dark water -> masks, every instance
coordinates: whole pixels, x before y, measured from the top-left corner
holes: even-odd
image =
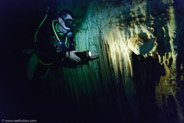
[[[90,104],[88,99],[84,99],[89,105],[84,106],[80,109],[72,103],[72,99],[69,97],[64,97],[62,94],[62,97],[53,97],[51,93],[51,88],[47,79],[38,81],[34,80],[30,81],[26,78],[26,65],[30,56],[25,54],[24,55],[23,50],[28,49],[32,49],[34,45],[33,41],[35,32],[41,20],[45,13],[45,9],[49,5],[54,7],[56,2],[53,0],[52,2],[48,0],[26,0],[4,0],[0,2],[0,69],[0,119],[11,119],[9,120],[18,119],[35,119],[42,123],[49,123],[53,122],[54,123],[62,121],[63,122],[82,122],[81,120],[88,122],[95,122],[99,121],[103,122],[118,122],[123,121],[121,117],[125,117],[129,119],[127,114],[132,114],[125,108],[124,108],[127,113],[121,113],[127,115],[120,116],[116,109],[117,109],[116,104],[112,101],[103,105],[103,99],[102,97],[100,107],[92,107],[97,103],[94,99],[91,103],[95,103],[89,108]],[[183,6],[179,3],[183,3],[179,0],[175,4],[176,9],[179,14],[183,14]],[[149,114],[153,114],[157,111],[151,107],[152,111],[155,111]],[[101,112],[95,111],[95,108],[99,108]],[[114,100],[111,95],[108,100]],[[173,101],[171,101],[171,108],[176,107],[172,105]],[[141,111],[146,114],[148,110]],[[129,121],[124,121],[128,123],[134,120]],[[168,118],[164,120],[169,122]],[[183,50],[181,50],[181,54],[183,54]],[[183,95],[179,95],[181,99]],[[98,96],[99,98],[102,96]]]

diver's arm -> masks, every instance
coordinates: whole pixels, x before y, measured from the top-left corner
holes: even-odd
[[[76,41],[74,40],[74,36],[70,38],[70,42],[68,52],[66,52],[66,57],[71,60],[74,61],[78,62],[81,61],[80,57],[79,57],[74,53],[78,52],[75,50],[75,45]]]

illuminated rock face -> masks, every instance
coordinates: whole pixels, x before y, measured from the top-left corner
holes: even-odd
[[[129,41],[129,45],[128,45],[130,49],[131,50],[137,55],[141,55],[141,54],[143,55],[148,53],[153,49],[154,45],[154,40],[152,39],[148,39],[147,34],[145,33],[139,33],[141,34],[136,34],[132,37],[131,37]]]
[[[71,91],[77,96],[81,95],[88,96],[100,91],[102,85],[105,93],[111,90],[111,86],[113,86],[115,91],[120,85],[126,96],[130,106],[136,113],[139,109],[134,108],[139,104],[139,100],[136,98],[138,94],[137,83],[146,83],[142,85],[149,85],[150,82],[154,83],[152,87],[155,95],[147,95],[150,96],[155,96],[157,104],[161,109],[165,106],[166,107],[169,102],[168,98],[172,97],[176,106],[175,110],[178,117],[178,122],[183,122],[182,105],[179,100],[176,95],[178,94],[183,85],[178,83],[183,82],[183,57],[182,42],[184,23],[182,20],[183,16],[180,17],[176,16],[174,1],[170,0],[157,0],[153,1],[143,0],[138,1],[134,0],[130,2],[121,2],[118,5],[105,0],[102,2],[92,2],[87,10],[86,17],[78,30],[79,30],[76,35],[77,45],[77,50],[80,51],[89,50],[99,53],[99,59],[89,62],[89,64],[74,68],[64,68],[65,79],[66,79],[70,86],[72,86]],[[157,65],[162,67],[164,71],[157,75],[159,69],[156,69]],[[141,70],[135,70],[135,68],[140,68],[136,65],[142,66]],[[141,88],[146,90],[146,86]],[[138,72],[142,70],[142,74]],[[157,76],[158,79],[153,78]],[[152,67],[152,70],[148,69]],[[144,95],[138,95],[143,97]],[[114,93],[119,93],[118,91]]]

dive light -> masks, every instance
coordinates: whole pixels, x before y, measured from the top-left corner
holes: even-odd
[[[79,57],[80,57],[82,61],[89,60],[92,54],[91,55],[91,51],[85,51],[81,52],[76,52],[75,54]]]

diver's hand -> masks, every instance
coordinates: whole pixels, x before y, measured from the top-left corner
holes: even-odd
[[[66,52],[66,57],[71,60],[74,61],[78,62],[82,60],[74,53],[76,52],[78,52],[74,50],[72,51]]]

